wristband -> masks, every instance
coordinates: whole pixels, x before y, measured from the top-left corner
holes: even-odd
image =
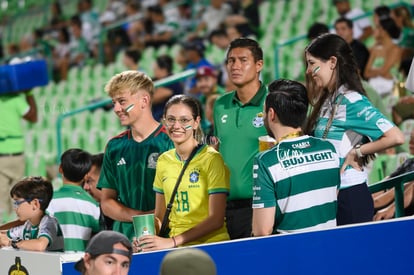
[[[364,157],[364,156],[361,151],[361,144],[357,144],[355,147],[356,155],[357,153],[358,158],[360,158]]]
[[[176,248],[177,247],[175,238],[173,235],[172,239],[174,244],[174,248]]]
[[[12,240],[11,242],[11,246],[15,249],[20,249],[17,247],[17,243],[21,241],[20,239],[16,240]]]

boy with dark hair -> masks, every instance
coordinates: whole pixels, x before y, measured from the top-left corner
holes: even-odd
[[[91,156],[91,168],[87,174],[83,187],[97,202],[100,202],[101,198],[101,190],[97,189],[96,186],[99,180],[100,173],[103,161],[104,154],[103,153],[99,153]]]
[[[51,183],[41,177],[29,177],[23,179],[13,186],[10,192],[16,213],[20,221],[26,221],[23,225],[14,227],[8,230],[6,234],[0,233],[0,247],[11,246],[16,249],[20,249],[36,251],[63,251],[64,243],[62,232],[57,220],[45,213],[53,194],[53,187]]]
[[[90,154],[80,149],[69,149],[62,154],[61,159],[61,163],[59,170],[63,178],[63,186],[53,194],[53,198],[48,208],[48,212],[57,218],[62,228],[65,241],[65,251],[83,251],[92,235],[100,231],[100,209],[98,203],[82,188],[87,174],[91,170],[92,163]]]
[[[100,153],[91,156],[92,166],[86,177],[83,187],[100,205],[101,202],[102,192],[97,186],[100,176],[103,161],[104,153]],[[101,228],[107,230],[111,230],[113,225],[113,219],[103,214],[101,209],[100,223],[101,221]]]

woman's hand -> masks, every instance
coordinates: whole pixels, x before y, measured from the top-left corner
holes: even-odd
[[[380,210],[376,213],[374,217],[374,221],[376,221],[390,219],[394,218],[395,210],[395,209],[394,205],[391,205],[391,206],[384,209]]]
[[[139,252],[154,251],[164,249],[172,248],[176,247],[176,245],[173,238],[164,238],[154,235],[147,235],[143,236],[138,239],[134,238],[133,243],[133,248],[134,252]]]
[[[348,166],[352,166],[355,170],[362,171],[363,171],[363,166],[362,166],[358,157],[355,149],[351,149],[348,153],[342,166],[340,171],[341,173],[341,174],[345,171]]]

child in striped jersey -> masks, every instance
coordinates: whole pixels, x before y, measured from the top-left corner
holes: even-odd
[[[41,177],[28,177],[23,179],[13,186],[10,192],[16,213],[20,221],[24,222],[24,224],[11,228],[5,233],[0,233],[0,247],[9,246],[18,249],[37,251],[63,251],[64,245],[64,241],[61,229],[56,219],[45,213],[53,194],[53,188],[51,183]]]
[[[63,178],[63,186],[54,192],[52,200],[47,210],[52,215],[57,218],[62,228],[65,241],[65,251],[68,252],[84,251],[88,242],[92,235],[100,231],[100,207],[93,197],[86,192],[82,187],[87,175],[91,168],[92,162],[90,154],[80,149],[69,149],[62,154],[59,170]]]

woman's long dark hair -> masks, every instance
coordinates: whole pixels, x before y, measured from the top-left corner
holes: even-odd
[[[367,95],[362,85],[360,73],[351,48],[345,40],[336,34],[326,33],[328,34],[323,34],[314,39],[305,49],[305,53],[308,53],[314,57],[320,59],[324,62],[328,61],[332,57],[336,57],[337,61],[333,78],[335,82],[331,87],[326,87],[320,88],[316,87],[311,75],[306,74],[306,84],[308,91],[309,101],[313,108],[305,126],[305,133],[310,134],[312,133],[319,117],[322,106],[326,100],[333,100],[339,87],[343,85],[346,89],[356,91],[364,95]]]

